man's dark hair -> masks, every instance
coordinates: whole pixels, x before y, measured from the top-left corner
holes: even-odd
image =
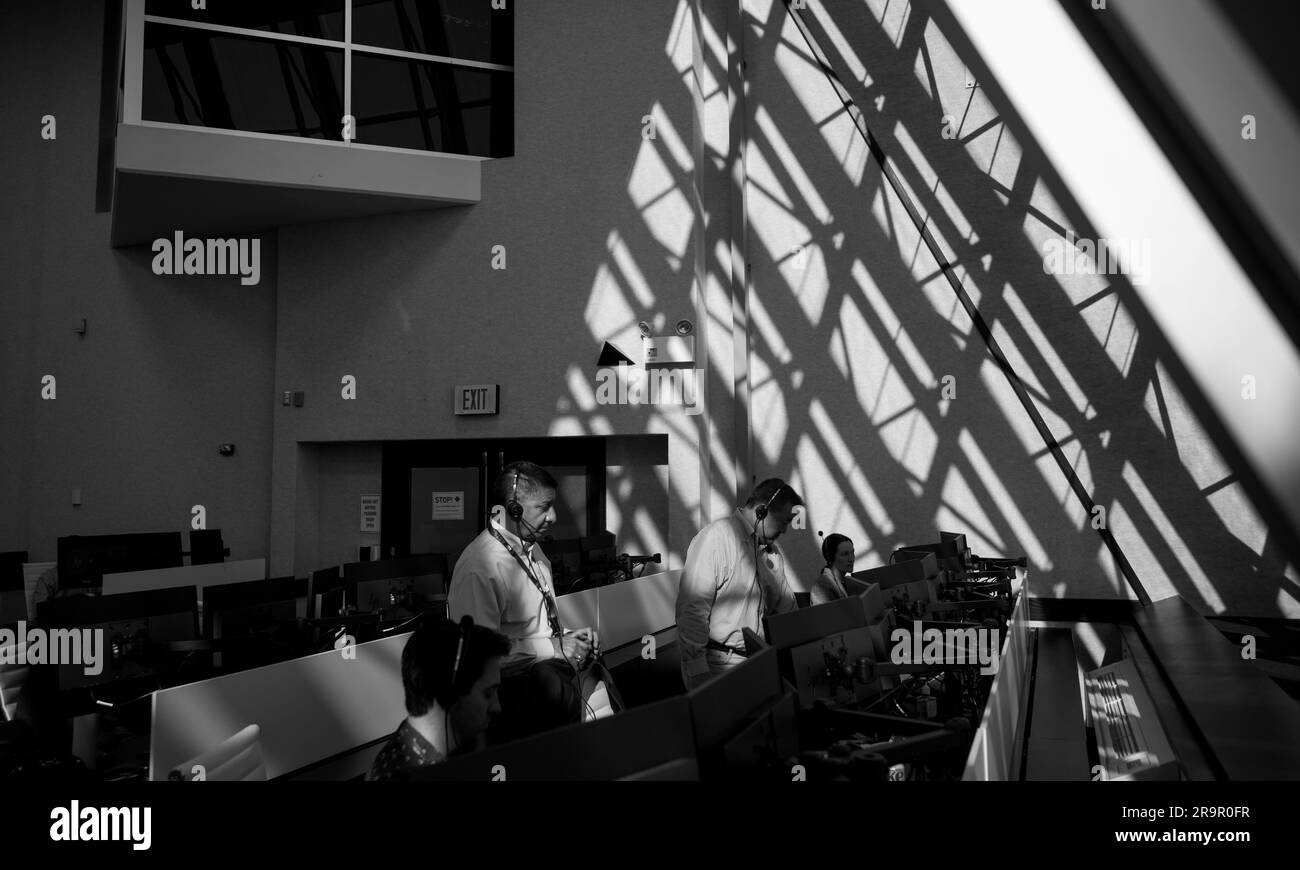
[[[557,483],[554,477],[542,467],[527,461],[516,461],[505,466],[496,479],[493,489],[493,504],[506,505],[513,493],[518,500],[531,496],[540,489],[557,489]],[[516,491],[515,482],[518,473],[518,485]]]
[[[446,710],[461,696],[466,694],[482,675],[486,664],[492,658],[506,655],[511,647],[509,638],[482,626],[470,625],[466,633],[453,686],[453,671],[462,635],[461,626],[444,618],[431,622],[423,622],[409,638],[402,652],[402,675],[407,713],[412,717],[426,715],[436,699]]]
[[[784,510],[803,505],[804,502],[799,494],[789,485],[779,478],[770,478],[763,481],[756,486],[745,503],[745,507],[753,507],[757,505],[767,505],[770,499],[769,510]]]

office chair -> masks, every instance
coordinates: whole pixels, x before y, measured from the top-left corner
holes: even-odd
[[[244,728],[214,748],[198,755],[172,769],[167,776],[170,781],[266,781],[268,777],[260,742],[260,726],[253,724]]]
[[[0,664],[0,709],[3,713],[3,721],[13,721],[26,718],[26,701],[23,689],[30,671],[30,666],[25,664]],[[25,660],[25,645],[16,649],[11,657],[17,661]]]

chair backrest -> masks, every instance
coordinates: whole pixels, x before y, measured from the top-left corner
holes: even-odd
[[[11,646],[6,648],[0,658],[0,662],[12,660],[12,663],[0,663],[0,708],[4,721],[14,721],[21,718],[20,704],[24,701],[23,689],[31,667],[25,663],[25,645],[15,647]]]
[[[168,778],[173,781],[266,781],[267,775],[260,740],[261,728],[254,724],[244,728],[214,748],[198,755],[172,769]]]

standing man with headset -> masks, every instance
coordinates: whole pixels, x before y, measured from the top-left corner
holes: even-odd
[[[545,469],[526,461],[508,464],[497,477],[491,494],[493,506],[487,528],[470,543],[458,560],[449,585],[448,612],[453,621],[469,615],[476,624],[500,632],[511,640],[511,649],[501,663],[500,714],[494,721],[488,735],[492,743],[502,742],[612,712],[610,700],[612,684],[599,662],[599,637],[590,627],[571,632],[562,629],[552,584],[550,564],[537,542],[556,522],[556,481]]]
[[[737,664],[745,657],[742,629],[749,628],[761,636],[763,615],[793,610],[797,605],[788,579],[785,556],[774,541],[786,530],[802,500],[798,493],[781,479],[770,478],[757,485],[743,507],[730,516],[706,525],[690,543],[680,581],[676,606],[677,626],[683,680],[688,691]]]

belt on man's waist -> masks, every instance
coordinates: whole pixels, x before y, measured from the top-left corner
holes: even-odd
[[[706,644],[706,649],[709,649],[722,652],[733,653],[742,657],[748,657],[748,652],[743,648],[730,647],[715,640],[710,638]]]

